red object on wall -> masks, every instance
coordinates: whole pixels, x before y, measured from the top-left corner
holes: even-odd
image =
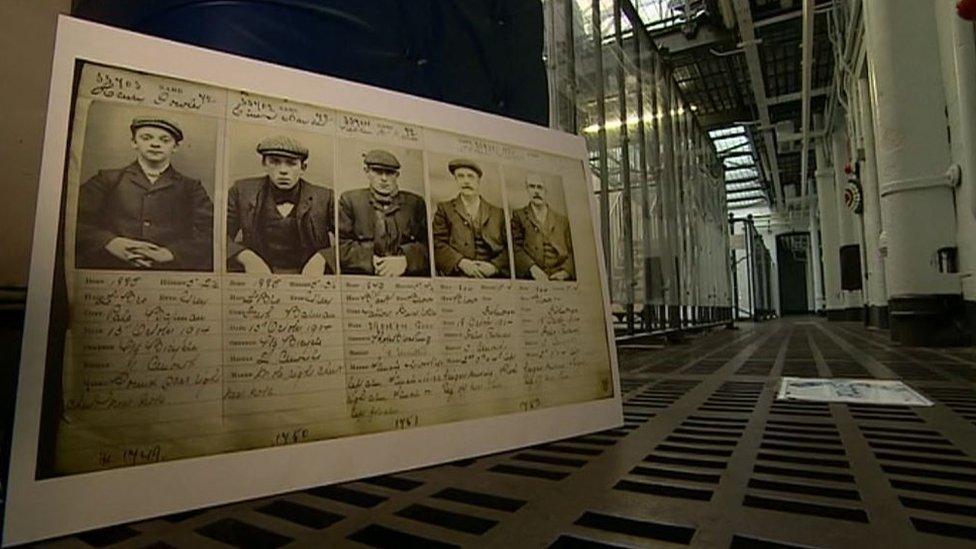
[[[976,0],[959,0],[956,5],[957,13],[960,17],[966,20],[972,21],[976,20]]]

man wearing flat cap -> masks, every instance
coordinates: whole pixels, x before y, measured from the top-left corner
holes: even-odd
[[[436,270],[442,276],[461,276],[475,278],[508,278],[510,271],[504,213],[502,209],[488,202],[479,194],[483,171],[475,162],[465,159],[456,159],[449,163],[448,168],[458,186],[459,192],[454,199],[439,203],[433,219],[432,229]]]
[[[569,223],[567,217],[553,210],[547,201],[547,188],[542,178],[535,174],[529,174],[525,181],[526,191],[529,197],[529,202],[525,207],[513,210],[511,224],[514,257],[517,278],[532,280],[575,280],[575,268]]]
[[[340,269],[343,274],[360,274],[389,277],[404,276],[430,276],[426,207],[422,197],[399,188],[398,181],[401,165],[397,158],[387,150],[375,149],[365,153],[363,160],[368,187],[349,191],[342,194],[339,205],[339,231]]]
[[[303,178],[308,164],[309,150],[295,138],[283,135],[273,135],[257,143],[256,151],[261,157],[265,175],[235,181],[228,194],[227,229],[227,270],[255,274],[293,274],[318,275],[335,273],[335,251],[332,245],[334,234],[334,213],[333,190],[312,184]]]
[[[199,181],[182,175],[170,163],[184,137],[182,130],[175,121],[162,117],[146,116],[133,118],[130,125],[131,145],[136,152],[136,160],[122,169],[102,170],[79,187],[75,266],[79,268],[124,270],[213,271],[213,202]]]

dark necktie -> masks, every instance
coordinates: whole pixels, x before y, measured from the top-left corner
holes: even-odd
[[[381,257],[400,255],[399,244],[399,231],[394,214],[398,207],[396,199],[398,195],[384,195],[373,192],[370,196],[374,211],[374,255]]]

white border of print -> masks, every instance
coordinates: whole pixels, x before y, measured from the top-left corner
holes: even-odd
[[[233,89],[238,89],[395,120],[411,112],[411,124],[488,139],[580,160],[581,170],[585,170],[586,149],[582,138],[479,112],[354,83],[158,39],[62,16],[59,21],[50,89],[33,246],[3,536],[4,546],[190,509],[258,497],[490,453],[621,425],[623,419],[607,287],[599,260],[615,393],[613,398],[468,421],[204,457],[41,480],[35,478],[47,336],[58,227],[59,214],[75,61],[81,59]],[[599,258],[603,256],[599,234],[595,234]]]

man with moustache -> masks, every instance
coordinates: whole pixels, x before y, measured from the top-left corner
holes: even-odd
[[[125,168],[100,171],[79,187],[75,250],[75,264],[76,268],[126,270],[207,271],[213,270],[213,203],[200,181],[183,175],[170,164],[184,137],[179,125],[171,119],[155,116],[141,116],[133,119],[130,124],[131,146],[136,152],[136,159]]]
[[[508,278],[510,271],[504,213],[502,209],[486,201],[480,193],[482,170],[475,162],[465,159],[455,159],[448,163],[448,168],[458,186],[459,192],[455,198],[438,204],[432,226],[435,262],[438,273],[444,276],[461,276],[473,278]]]
[[[511,226],[517,278],[535,280],[575,280],[575,268],[569,223],[567,217],[553,210],[547,202],[547,189],[541,177],[535,174],[526,176],[525,185],[530,201],[525,207],[515,210],[512,215]]]
[[[357,274],[387,277],[410,276],[422,277],[430,275],[426,205],[422,197],[399,188],[400,162],[391,152],[376,148],[365,153],[363,161],[368,187],[342,193],[339,204],[339,235],[340,269],[343,274]]]
[[[307,169],[309,150],[296,139],[282,134],[264,138],[255,148],[261,157],[265,175],[238,180],[229,191],[227,217],[227,267],[229,271],[243,271],[250,274],[293,274],[318,275],[335,273],[335,252],[331,243],[334,232],[334,212],[333,193],[331,189],[311,184],[302,177]]]

